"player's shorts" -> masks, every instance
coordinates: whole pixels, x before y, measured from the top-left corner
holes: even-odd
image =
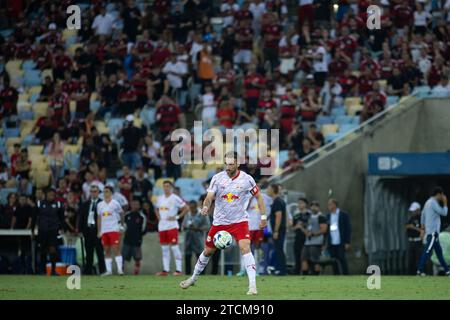
[[[303,248],[301,256],[301,261],[305,260],[313,262],[318,262],[320,259],[321,254],[321,250],[322,246],[320,245],[305,245]]]
[[[101,239],[104,246],[109,246],[118,245],[120,242],[120,233],[118,232],[107,232],[102,235]]]
[[[250,239],[252,244],[258,245],[262,243],[264,239],[264,231],[262,230],[250,230]]]
[[[178,229],[175,228],[173,229],[163,231],[159,231],[160,244],[171,244],[173,245],[178,244]]]
[[[246,221],[228,225],[222,225],[216,226],[212,225],[208,233],[205,243],[206,246],[210,248],[215,248],[213,240],[214,235],[219,231],[226,231],[230,233],[235,239],[238,243],[241,240],[247,239],[250,240],[250,232],[248,226],[248,222]]]
[[[130,261],[132,257],[135,261],[141,260],[142,258],[142,251],[140,246],[133,246],[125,244],[123,244],[122,249],[122,256],[125,261]]]

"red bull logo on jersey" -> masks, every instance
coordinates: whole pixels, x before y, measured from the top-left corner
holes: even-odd
[[[107,211],[106,211],[104,212],[103,212],[102,216],[105,217],[111,216],[111,213]]]
[[[226,200],[226,201],[230,203],[231,202],[235,200],[239,199],[239,196],[237,196],[231,193],[227,193],[229,194],[222,195],[222,198]]]
[[[162,206],[158,209],[161,211],[168,211],[169,209],[169,208],[165,206]]]

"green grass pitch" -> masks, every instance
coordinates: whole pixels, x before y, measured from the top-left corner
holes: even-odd
[[[117,299],[171,299],[178,300],[200,299],[214,300],[243,299],[284,300],[294,299],[298,300],[317,299],[321,300],[332,299],[359,300],[384,299],[450,299],[450,278],[446,277],[386,276],[381,276],[381,289],[367,290],[367,282],[368,276],[288,276],[284,277],[264,276],[258,276],[257,281],[259,295],[250,297],[246,295],[247,287],[247,277],[239,277],[201,276],[195,286],[185,290],[181,289],[177,284],[186,277],[128,276],[112,276],[108,277],[90,276],[81,276],[81,290],[70,290],[66,288],[67,277],[29,276],[6,276],[0,276],[0,300],[10,299],[14,300],[27,299],[98,299],[102,300]]]

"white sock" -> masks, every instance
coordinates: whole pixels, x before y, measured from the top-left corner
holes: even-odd
[[[123,261],[122,256],[115,256],[115,259],[118,272],[121,273],[123,272]]]
[[[256,286],[256,267],[255,260],[252,253],[250,251],[249,253],[242,255],[247,273],[249,281],[249,286],[251,287]]]
[[[196,264],[194,268],[194,271],[192,277],[195,281],[197,278],[203,270],[204,270],[208,263],[210,258],[205,256],[203,252],[202,252],[198,259]]]
[[[167,245],[163,245],[161,246],[162,250],[163,270],[163,271],[168,272],[170,271],[170,247]]]
[[[112,272],[112,258],[105,258],[105,263],[107,272],[110,273]]]
[[[171,248],[172,252],[174,256],[176,267],[176,271],[178,272],[182,272],[182,257],[180,249],[178,245],[172,245]]]

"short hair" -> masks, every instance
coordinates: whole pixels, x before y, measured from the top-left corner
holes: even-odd
[[[163,184],[168,184],[172,187],[173,187],[173,183],[169,180],[165,180],[164,179]]]
[[[304,197],[300,197],[298,200],[298,201],[302,201],[308,205],[309,203],[308,199]]]
[[[197,202],[195,200],[191,200],[190,202],[189,200],[189,205],[196,205],[197,207]]]
[[[233,158],[235,162],[236,160],[237,162],[238,157],[238,153],[235,151],[229,151],[225,154],[224,158]]]
[[[336,205],[337,208],[339,204],[338,202],[335,198],[330,198],[329,201],[330,201]]]
[[[106,190],[108,190],[112,193],[114,193],[114,188],[112,186],[108,185],[107,184],[104,188],[104,192]]]
[[[437,196],[435,195],[440,194],[444,192],[442,187],[438,186],[435,186],[432,191],[432,196]]]
[[[270,186],[275,194],[279,194],[280,190],[280,185],[276,183],[272,184]]]

